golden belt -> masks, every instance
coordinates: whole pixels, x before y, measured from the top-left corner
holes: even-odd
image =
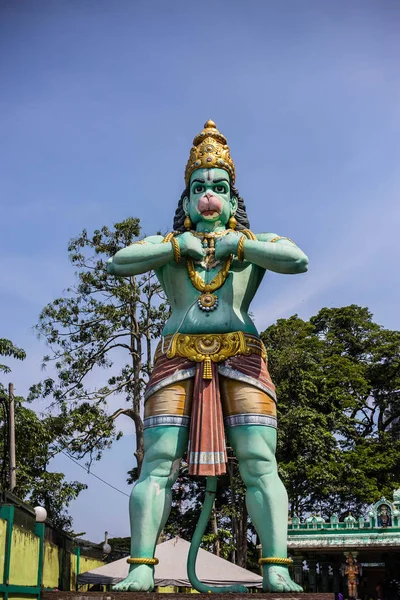
[[[173,358],[177,356],[182,357],[194,362],[204,362],[203,379],[212,379],[212,373],[211,362],[218,363],[240,354],[248,356],[252,354],[256,354],[260,356],[265,360],[267,355],[264,344],[259,337],[241,331],[217,334],[177,334],[165,336],[156,349],[155,360],[164,355],[169,358]]]

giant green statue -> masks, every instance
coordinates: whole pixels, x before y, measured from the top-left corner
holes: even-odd
[[[131,545],[130,571],[126,579],[114,587],[118,590],[145,591],[154,588],[154,552],[158,537],[168,518],[171,504],[171,488],[178,475],[180,459],[187,450],[190,474],[208,476],[204,513],[212,504],[217,475],[224,473],[226,461],[225,433],[238,459],[240,472],[247,489],[247,508],[261,541],[265,591],[302,591],[291,579],[288,568],[292,562],[287,556],[287,493],[278,475],[275,457],[277,433],[275,388],[268,373],[265,348],[248,313],[250,304],[267,270],[285,274],[303,273],[307,270],[308,258],[290,239],[271,233],[252,233],[245,206],[235,186],[235,169],[226,140],[213,121],[208,121],[203,131],[195,137],[185,173],[186,186],[176,210],[172,232],[165,237],[158,235],[148,237],[120,251],[108,262],[109,274],[124,276],[137,275],[153,269],[168,297],[172,311],[155,354],[155,366],[145,392],[144,425],[145,454],[140,478],[133,489],[130,501]],[[212,591],[196,579],[194,562],[202,532],[201,526],[192,542],[193,552],[189,554],[188,571],[193,585],[200,591]]]

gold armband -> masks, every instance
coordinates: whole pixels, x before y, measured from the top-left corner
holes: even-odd
[[[243,229],[239,231],[244,234],[247,238],[254,241],[258,241],[256,235],[248,229]]]
[[[244,235],[240,237],[237,248],[237,257],[240,262],[243,262],[244,258],[244,246],[246,238]]]
[[[261,565],[266,564],[285,565],[289,566],[293,564],[293,560],[290,558],[270,557],[266,557],[268,558],[260,558],[258,562]]]
[[[171,241],[173,249],[175,263],[179,263],[181,259],[181,256],[179,244],[176,238],[174,237],[169,241]]]
[[[160,562],[158,558],[134,558],[130,557],[129,559],[128,557],[126,563],[131,564],[139,564],[156,565]]]
[[[277,236],[272,239],[268,241],[271,243],[274,243],[278,241],[279,240],[284,239],[289,241],[294,244],[296,243],[294,241],[287,237]]]
[[[171,232],[167,234],[162,241],[162,243],[167,243],[171,241],[174,238],[175,232]]]

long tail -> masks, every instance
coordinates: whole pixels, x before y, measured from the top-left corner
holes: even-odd
[[[217,485],[217,476],[209,476],[207,478],[205,499],[201,513],[192,540],[188,556],[187,569],[189,579],[193,587],[198,591],[204,593],[245,593],[249,591],[245,586],[237,585],[222,587],[213,587],[203,584],[196,576],[195,568],[197,556],[200,544],[209,520],[213,506]]]

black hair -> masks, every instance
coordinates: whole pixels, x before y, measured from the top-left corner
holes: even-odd
[[[238,199],[238,206],[235,215],[237,222],[236,230],[250,229],[250,225],[246,210],[246,207],[243,199],[241,198],[237,189],[234,185],[230,184],[230,194]],[[181,195],[174,217],[173,226],[174,231],[181,232],[185,231],[184,221],[186,216],[183,207],[183,199],[190,196],[190,190],[188,185]]]

